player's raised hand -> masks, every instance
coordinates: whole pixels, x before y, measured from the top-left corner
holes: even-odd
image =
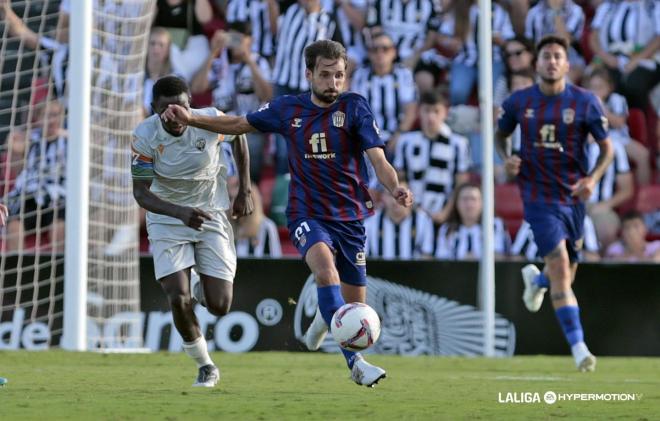
[[[234,201],[232,209],[232,219],[238,219],[244,216],[249,216],[254,210],[254,203],[251,192],[247,191],[239,191]]]
[[[404,187],[398,187],[392,191],[392,195],[396,200],[399,205],[406,207],[412,206],[413,200],[413,194],[408,188]]]
[[[520,167],[522,161],[520,157],[516,155],[510,155],[505,161],[505,171],[508,176],[513,178],[517,176],[520,171]]]
[[[186,207],[182,207],[179,214],[179,219],[186,225],[196,230],[202,231],[200,230],[205,221],[214,219],[209,213],[208,213],[198,208]]]
[[[184,107],[176,104],[170,104],[166,110],[161,114],[161,118],[166,122],[171,121],[184,125],[188,125],[191,115],[190,111]]]
[[[0,227],[5,226],[6,224],[7,219],[8,215],[8,210],[6,206],[2,204],[0,204]]]
[[[578,197],[581,201],[586,202],[591,196],[595,188],[596,181],[592,177],[588,176],[578,180],[575,184],[570,187],[572,191],[571,196]]]

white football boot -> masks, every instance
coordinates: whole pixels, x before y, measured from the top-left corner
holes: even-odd
[[[325,338],[328,332],[328,327],[322,316],[318,307],[317,307],[315,316],[312,322],[305,333],[303,339],[306,346],[308,350],[313,351],[318,350],[321,344]]]
[[[537,312],[540,308],[542,304],[545,292],[548,290],[545,288],[539,287],[534,280],[539,273],[540,275],[540,271],[534,264],[529,264],[521,269],[524,285],[525,287],[522,299],[525,305],[530,312]]]
[[[386,372],[382,368],[372,365],[367,362],[360,356],[357,356],[351,372],[351,376],[352,380],[359,385],[363,385],[369,387],[373,387],[381,379],[386,378]]]
[[[199,368],[198,376],[195,382],[192,386],[195,387],[215,387],[218,382],[220,378],[220,374],[219,370],[216,366],[212,364],[208,364]]]
[[[575,360],[576,366],[580,372],[591,372],[595,371],[596,365],[596,358],[588,349],[584,342],[580,342],[571,347],[571,351]]]

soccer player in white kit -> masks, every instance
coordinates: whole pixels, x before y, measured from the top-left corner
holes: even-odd
[[[155,274],[168,297],[175,326],[184,340],[183,349],[198,365],[198,377],[193,386],[214,387],[219,379],[219,371],[209,356],[205,339],[193,310],[189,281],[192,266],[199,273],[201,290],[195,297],[214,315],[223,316],[229,311],[232,300],[236,260],[233,232],[225,212],[230,206],[226,183],[228,166],[221,148],[221,141],[233,140],[233,136],[226,136],[201,129],[161,120],[160,115],[172,103],[189,109],[190,94],[186,82],[174,76],[167,76],[158,80],[153,87],[153,109],[156,113],[139,124],[134,131],[132,170],[134,196],[139,205],[147,210],[147,229],[153,250]],[[238,135],[232,144],[240,181],[239,192],[234,202],[232,216],[236,218],[250,214],[253,209],[250,191],[249,160],[246,137]],[[214,108],[191,110],[192,114],[219,115],[219,111]]]

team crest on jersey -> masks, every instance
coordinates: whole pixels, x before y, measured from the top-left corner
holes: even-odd
[[[206,144],[206,140],[203,138],[198,138],[195,143],[195,147],[200,151],[204,151]]]
[[[332,117],[333,125],[338,128],[343,127],[345,120],[345,113],[344,113],[340,111],[337,111],[332,114]]]
[[[525,111],[525,118],[530,119],[534,118],[534,109],[530,108],[527,108]]]
[[[361,252],[356,253],[356,260],[355,264],[358,266],[362,266],[366,265],[366,256],[364,251],[359,251]]]
[[[575,114],[575,110],[569,108],[567,109],[562,110],[562,119],[565,124],[571,124],[574,122]]]

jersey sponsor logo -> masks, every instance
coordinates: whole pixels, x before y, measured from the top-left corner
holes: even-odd
[[[530,119],[534,118],[534,109],[530,108],[528,108],[525,110],[525,114],[524,117],[528,119]]]
[[[339,128],[344,126],[345,119],[345,113],[344,113],[340,111],[337,111],[332,114],[332,121],[334,126]]]
[[[312,148],[312,153],[305,153],[305,159],[321,159],[319,160],[333,159],[336,157],[336,153],[328,151],[326,137],[326,133],[314,133],[310,138],[308,142]]]
[[[541,138],[541,142],[534,142],[534,146],[549,149],[554,149],[563,152],[563,145],[557,141],[556,134],[555,136],[556,129],[555,125],[551,124],[546,124],[541,127],[539,133]]]
[[[258,108],[257,112],[261,112],[267,110],[269,107],[269,103],[266,103],[263,105],[259,108]]]
[[[195,143],[195,147],[200,151],[204,151],[204,150],[206,146],[206,140],[203,138],[198,138]]]
[[[563,110],[562,111],[562,119],[565,124],[571,124],[574,122],[575,114],[575,110],[568,108]]]
[[[292,124],[291,122],[291,127],[299,128],[301,127],[302,119],[300,118],[294,118]]]

